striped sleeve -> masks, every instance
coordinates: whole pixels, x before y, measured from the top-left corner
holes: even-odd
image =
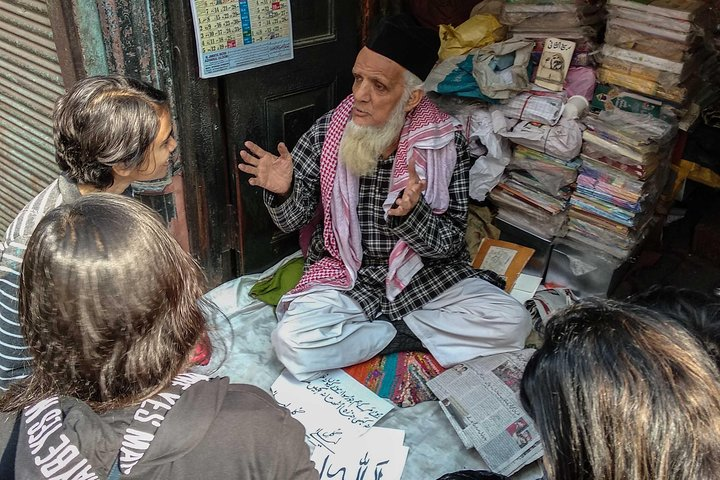
[[[24,249],[24,245],[12,243],[2,246],[4,247],[0,253],[0,390],[6,390],[8,385],[13,381],[23,378],[28,375],[30,358],[27,348],[23,339],[18,317],[18,300],[20,271]]]
[[[40,220],[49,210],[62,203],[62,198],[57,187],[57,182],[53,182],[50,186],[33,199],[18,215],[7,229],[4,242],[0,246],[0,391],[6,390],[9,384],[25,377],[29,374],[31,357],[23,338],[18,313],[18,305],[20,278],[20,273],[27,242]]]

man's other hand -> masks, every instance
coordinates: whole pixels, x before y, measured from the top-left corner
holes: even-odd
[[[292,157],[285,144],[281,142],[278,146],[279,157],[271,154],[252,142],[248,141],[244,144],[248,151],[241,150],[240,155],[243,162],[238,165],[239,170],[250,175],[249,184],[255,186],[261,187],[269,191],[282,196],[289,196],[291,187],[293,175]]]
[[[388,216],[404,216],[409,214],[418,202],[422,194],[426,187],[426,181],[420,179],[415,169],[415,162],[411,159],[408,163],[408,184],[395,201],[392,207],[388,212]]]

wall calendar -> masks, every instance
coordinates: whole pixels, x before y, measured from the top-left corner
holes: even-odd
[[[290,9],[290,0],[191,0],[191,4],[198,57],[200,78],[209,78],[250,69],[274,63],[293,59],[292,25]]]

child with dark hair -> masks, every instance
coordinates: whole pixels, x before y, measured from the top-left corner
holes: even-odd
[[[33,362],[30,376],[13,384],[0,400],[0,478],[117,478],[138,479],[318,479],[304,437],[304,428],[268,394],[254,386],[229,383],[228,378],[213,378],[188,372],[197,345],[206,338],[208,310],[213,307],[201,298],[206,286],[200,268],[167,232],[156,214],[138,202],[120,195],[92,194],[49,211],[39,223],[27,245],[20,279],[20,324]]]
[[[644,292],[638,293],[628,297],[627,302],[643,306],[666,316],[682,324],[695,335],[718,365],[720,365],[720,298],[695,290],[680,287],[655,285]]]
[[[535,422],[544,444],[543,461],[549,480],[701,480],[715,478],[720,470],[720,453],[717,448],[717,440],[720,436],[720,383],[717,366],[695,337],[677,321],[640,306],[606,300],[602,303],[591,301],[582,302],[558,313],[547,324],[544,342],[527,364],[521,384],[521,398],[523,405]]]
[[[70,203],[85,194],[96,192],[123,194],[133,182],[156,180],[166,177],[176,145],[167,94],[142,81],[115,75],[84,78],[56,101],[53,115],[55,158],[62,174],[24,207],[8,227],[4,239],[0,244],[0,394],[10,383],[29,375],[30,355],[22,339],[17,311],[19,277],[27,241],[39,222],[49,210],[57,206]]]

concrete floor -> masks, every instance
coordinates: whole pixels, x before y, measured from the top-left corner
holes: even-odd
[[[663,228],[659,228],[647,239],[637,259],[610,296],[619,299],[643,290],[655,284],[678,286],[720,295],[720,189],[714,189],[688,181],[682,200],[674,202],[668,218],[673,218],[674,214],[684,213],[683,217],[667,223]]]

